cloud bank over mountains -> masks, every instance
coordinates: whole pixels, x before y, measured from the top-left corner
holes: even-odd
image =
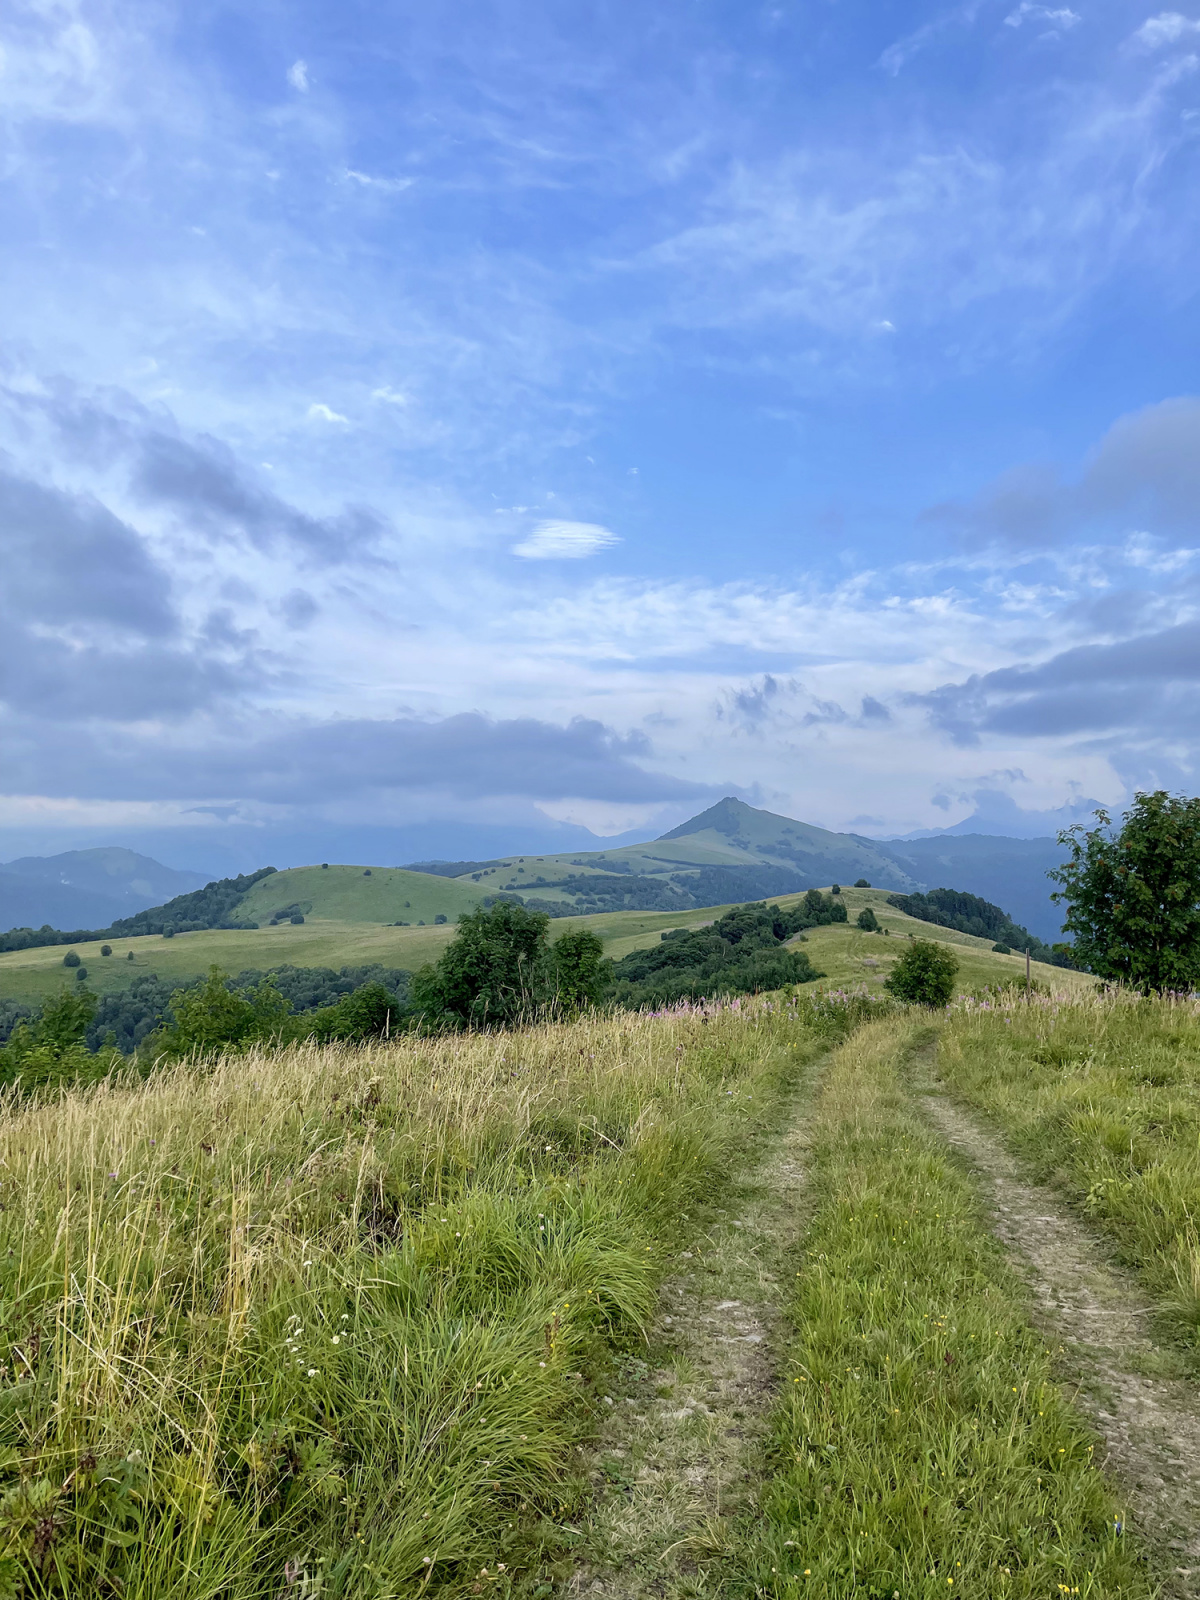
[[[919,6],[901,36],[877,6],[677,9],[571,13],[539,3],[394,18],[353,2],[332,27],[289,0],[273,24],[245,15],[225,33],[180,7],[22,4],[4,22],[0,295],[24,309],[21,339],[0,346],[0,733],[5,757],[0,829],[157,824],[563,818],[612,829],[671,822],[726,792],[824,824],[886,834],[948,825],[979,805],[1012,828],[1155,783],[1195,790],[1200,659],[1200,323],[1195,285],[1197,18],[1127,7]]]

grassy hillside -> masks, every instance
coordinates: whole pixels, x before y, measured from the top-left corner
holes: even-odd
[[[1004,956],[993,953],[989,941],[914,919],[887,904],[888,894],[877,890],[843,890],[850,922],[808,930],[806,949],[814,964],[827,974],[826,986],[865,984],[869,990],[883,992],[883,983],[910,936],[950,945],[960,963],[958,985],[960,992],[969,992],[990,983],[1024,980],[1025,957],[1016,955]],[[1079,993],[1093,989],[1095,981],[1091,976],[1033,961],[1032,974],[1056,992]],[[870,934],[858,930],[855,919],[866,906],[872,907],[883,932]],[[791,905],[798,897],[782,897],[780,904]]]
[[[238,918],[263,924],[286,907],[298,904],[306,916],[345,924],[433,923],[439,914],[453,923],[463,911],[474,909],[486,891],[471,884],[398,868],[333,865],[286,869],[263,879],[250,890],[238,908]]]
[[[208,930],[165,939],[159,936],[111,940],[113,955],[102,957],[99,942],[74,945],[86,969],[88,985],[99,993],[118,991],[145,974],[182,979],[202,974],[215,964],[228,973],[286,965],[335,968],[374,964],[413,970],[438,957],[454,934],[454,920],[442,925],[394,927],[359,920],[327,918],[313,914],[300,926],[283,923],[254,930]],[[952,945],[961,963],[960,986],[964,991],[1025,974],[1023,957],[993,955],[987,941],[912,919],[888,905],[885,891],[843,889],[850,923],[809,930],[805,947],[815,965],[828,975],[823,987],[864,985],[878,992],[908,933]],[[604,940],[606,953],[615,959],[657,942],[664,930],[706,926],[730,907],[717,906],[676,913],[619,912],[556,920],[550,929],[552,938],[575,926],[591,928]],[[63,946],[0,953],[0,999],[37,1003],[75,980],[63,964]],[[272,887],[282,878],[304,881],[304,875],[319,875],[317,889],[328,879],[331,906],[337,894],[361,893],[351,874],[359,869],[330,867],[276,874],[251,892],[261,896],[265,914],[289,902]],[[1035,970],[1057,990],[1091,987],[1087,977],[1034,963]],[[859,912],[869,904],[890,934],[863,934],[853,925]],[[382,884],[383,892],[396,894],[401,880],[418,878],[453,892],[457,882],[395,871],[396,884]],[[777,896],[773,902],[791,908],[800,896]]]
[[[50,1106],[0,1107],[0,1298],[21,1311],[0,1330],[0,1359],[9,1373],[0,1420],[0,1580],[20,1600],[119,1596],[131,1600],[270,1600],[286,1595],[363,1600],[447,1590],[490,1593],[511,1594],[505,1571],[533,1565],[578,1491],[578,1452],[599,1411],[614,1344],[637,1337],[697,1204],[732,1177],[756,1128],[824,1037],[819,1018],[769,1004],[705,1017],[634,1018],[365,1049],[272,1052],[73,1093]]]
[[[1154,1600],[1156,1572],[1078,1409],[1073,1347],[1032,1324],[1025,1281],[1005,1262],[972,1179],[922,1115],[908,1070],[934,1033],[927,1014],[891,1011],[858,1027],[870,1006],[809,1002],[808,994],[482,1035],[253,1053],[72,1090],[48,1102],[0,1103],[0,1300],[13,1311],[0,1325],[0,1591],[13,1600],[381,1600],[598,1593],[850,1597]],[[597,1545],[595,1508],[607,1485],[643,1546]],[[754,1187],[778,1189],[787,1221],[761,1227]],[[691,1448],[673,1474],[668,1418]],[[676,1537],[676,1494],[692,1519]],[[677,1552],[684,1582],[662,1577]]]
[[[554,899],[563,893],[553,888],[553,880],[570,874],[583,875],[622,872],[662,879],[684,873],[678,881],[686,888],[688,868],[781,868],[802,874],[807,887],[830,881],[853,881],[862,876],[877,886],[909,891],[917,882],[883,849],[859,836],[835,833],[746,805],[729,797],[656,841],[598,852],[537,856],[512,856],[457,881],[484,885],[493,893],[502,888]]]

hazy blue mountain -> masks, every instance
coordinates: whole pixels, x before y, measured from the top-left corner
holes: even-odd
[[[972,815],[949,827],[917,830],[903,836],[901,842],[958,835],[981,835],[1027,840],[1053,838],[1060,831],[1078,823],[1094,827],[1093,816],[1101,802],[1090,798],[1077,799],[1055,809],[1039,811],[1021,809],[1010,795],[1001,791],[982,789],[975,792],[975,810]]]
[[[0,930],[49,925],[66,930],[104,928],[116,920],[203,886],[209,879],[203,874],[170,868],[155,860],[121,847],[105,847],[70,851],[51,856],[26,856],[0,865]]]
[[[612,838],[599,836],[581,826],[544,820],[527,823],[479,824],[452,820],[401,825],[342,825],[296,827],[274,823],[261,826],[237,822],[164,828],[80,831],[62,841],[71,845],[73,853],[90,854],[93,848],[117,844],[203,878],[202,882],[253,871],[268,863],[282,869],[327,860],[397,866],[412,861],[487,859],[518,853],[595,851],[644,839],[644,832],[634,831]],[[55,836],[47,831],[0,829],[0,851],[24,856],[47,851]]]

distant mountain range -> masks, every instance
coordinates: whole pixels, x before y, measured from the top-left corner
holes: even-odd
[[[105,928],[114,921],[203,886],[207,879],[198,873],[171,869],[148,857],[118,846],[66,852],[48,857],[28,856],[0,865],[0,931],[16,927]]]
[[[500,862],[413,862],[415,868],[548,903],[565,897],[588,909],[611,909],[608,904],[587,905],[588,879],[591,875],[632,874],[642,881],[707,895],[714,904],[784,893],[796,888],[867,880],[872,886],[908,893],[942,887],[966,891],[1000,905],[1016,921],[1047,942],[1060,938],[1061,919],[1051,901],[1047,869],[1061,861],[1063,852],[1054,840],[947,834],[923,839],[880,841],[854,834],[838,833],[752,807],[734,797],[728,797],[650,843],[626,844],[599,851],[503,858]]]
[[[873,887],[908,893],[946,887],[977,895],[1002,907],[1015,921],[1049,943],[1060,936],[1060,918],[1050,900],[1046,871],[1062,858],[1054,840],[954,834],[886,842],[823,829],[727,798],[653,841],[540,855],[512,853],[489,860],[413,862],[408,869],[431,879],[456,879],[455,908],[499,894],[513,894],[556,915],[624,909],[664,909],[760,899],[808,887],[867,880]],[[0,928],[106,929],[116,921],[202,888],[209,880],[199,873],[174,870],[132,850],[110,847],[23,858],[0,866]],[[340,873],[318,872],[314,878],[303,868],[283,872],[258,888],[236,915],[269,918],[275,899],[304,902],[287,910],[351,921],[381,921],[374,899],[383,887],[360,869],[352,885]],[[403,888],[396,882],[397,907],[388,907],[391,920],[418,920],[414,886]],[[346,901],[346,894],[365,900],[359,915]],[[330,896],[337,898],[337,909],[316,903]]]

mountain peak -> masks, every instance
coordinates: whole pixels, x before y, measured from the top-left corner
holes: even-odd
[[[727,835],[733,835],[741,831],[742,822],[749,816],[766,815],[733,796],[726,796],[705,811],[659,837],[660,842],[677,839],[708,829]]]

